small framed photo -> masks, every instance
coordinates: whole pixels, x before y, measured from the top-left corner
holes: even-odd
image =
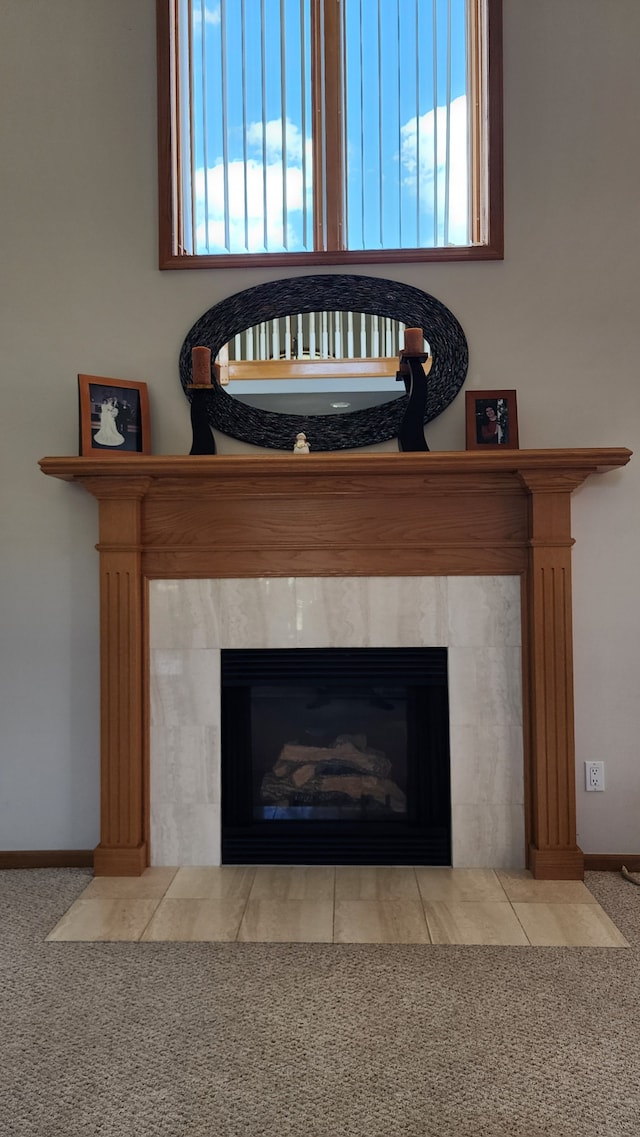
[[[466,449],[482,449],[490,447],[500,447],[510,449],[518,449],[518,428],[516,394],[515,390],[466,391]]]
[[[79,390],[80,437],[80,456],[92,456],[102,452],[150,454],[150,440],[148,390],[146,383],[80,374],[78,378]]]

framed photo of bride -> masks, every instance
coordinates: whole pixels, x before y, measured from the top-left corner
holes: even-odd
[[[150,436],[148,390],[146,383],[81,374],[78,376],[79,392],[80,456],[92,456],[104,452],[150,454]]]

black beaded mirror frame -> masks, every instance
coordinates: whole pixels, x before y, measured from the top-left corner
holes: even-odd
[[[255,325],[288,315],[318,311],[352,311],[395,319],[410,327],[422,327],[434,361],[430,372],[424,422],[432,421],[452,402],[464,383],[468,365],[468,348],[465,334],[452,312],[434,297],[416,288],[387,279],[348,274],[289,277],[246,289],[213,306],[198,319],[186,336],[179,357],[180,379],[186,394],[191,378],[191,349],[196,346],[210,347],[213,361],[222,347],[238,334]],[[311,439],[313,452],[357,448],[396,438],[407,406],[407,396],[370,408],[344,414],[311,416],[282,414],[247,406],[226,393],[217,383],[207,395],[207,412],[211,426],[227,435],[253,445],[287,451],[291,450],[297,433],[304,431]]]

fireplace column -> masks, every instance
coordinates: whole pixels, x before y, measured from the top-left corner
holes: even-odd
[[[95,875],[140,875],[148,865],[148,836],[144,830],[146,779],[145,728],[145,681],[143,623],[146,606],[143,602],[141,564],[141,503],[152,479],[142,477],[116,478],[84,478],[83,485],[99,499],[101,682],[101,840],[93,855]]]
[[[576,842],[575,760],[572,639],[570,494],[587,477],[588,471],[554,472],[521,470],[518,474],[530,493],[527,625],[525,640],[525,678],[529,688],[528,741],[531,751],[529,786],[529,867],[537,879],[583,879],[584,857]]]

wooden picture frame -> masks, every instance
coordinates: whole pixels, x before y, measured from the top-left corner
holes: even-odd
[[[466,422],[466,450],[499,448],[504,449],[519,449],[516,390],[474,390],[465,392]]]
[[[80,456],[94,456],[111,453],[150,454],[150,425],[147,383],[82,374],[78,374],[79,396]]]

